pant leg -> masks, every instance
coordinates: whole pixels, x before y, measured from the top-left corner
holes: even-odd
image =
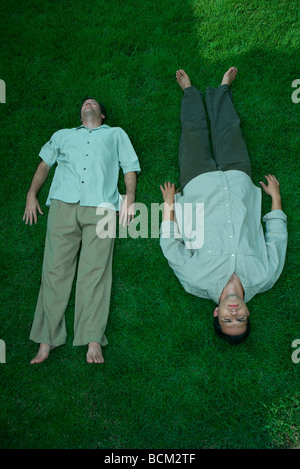
[[[218,167],[221,171],[234,170],[239,170],[244,172],[251,177],[251,164],[246,145],[240,127],[240,120],[234,108],[231,91],[231,88],[227,85],[223,85],[215,89],[213,88],[207,88],[206,97],[206,103],[211,125],[211,132],[214,157]]]
[[[82,226],[82,243],[78,266],[76,289],[74,331],[73,346],[85,345],[91,342],[97,342],[103,345],[107,345],[107,340],[104,334],[106,329],[109,314],[112,280],[112,265],[113,257],[114,237],[100,238],[99,229],[96,233],[97,224],[103,216],[111,223],[115,223],[116,212],[109,210],[103,215],[96,215],[96,207],[78,207],[79,219]]]
[[[181,106],[181,122],[182,130],[179,148],[180,184],[182,189],[190,180],[203,173],[217,170],[214,160],[212,159],[209,142],[209,136],[206,115],[201,93],[193,86],[185,88]]]
[[[76,221],[76,204],[69,204],[56,200],[52,200],[49,212],[45,246],[41,285],[33,322],[30,335],[30,339],[38,343],[46,343],[53,346],[58,346],[66,342],[65,312],[69,299],[76,267],[77,257],[81,239],[81,230]]]

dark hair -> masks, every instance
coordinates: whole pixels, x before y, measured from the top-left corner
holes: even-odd
[[[92,96],[87,96],[82,99],[79,112],[79,117],[81,120],[81,110],[84,102],[88,99],[92,99],[98,102],[100,107],[101,113],[106,117],[102,120],[104,121],[107,116],[106,110],[104,104],[101,102],[100,102]]]
[[[214,317],[214,323],[213,321],[214,328],[216,333],[231,345],[235,345],[239,344],[245,340],[248,336],[250,332],[250,322],[248,318],[247,323],[246,330],[243,334],[235,335],[225,334],[222,330],[219,322],[218,317]]]

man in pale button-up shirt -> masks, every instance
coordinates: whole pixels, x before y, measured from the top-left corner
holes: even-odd
[[[246,304],[256,294],[270,289],[278,279],[284,266],[287,242],[286,216],[282,210],[278,181],[273,174],[266,176],[268,184],[260,183],[265,192],[272,197],[272,209],[262,218],[266,225],[265,235],[261,223],[261,190],[252,183],[251,176],[251,166],[245,143],[240,130],[240,122],[233,105],[230,86],[238,71],[232,67],[225,73],[220,87],[215,89],[207,88],[206,103],[211,125],[213,150],[215,159],[211,157],[205,111],[201,93],[191,85],[189,78],[183,70],[177,71],[177,80],[184,93],[182,101],[181,114],[182,130],[179,154],[181,193],[175,191],[175,185],[168,182],[161,188],[164,200],[164,215],[161,227],[160,246],[171,267],[186,291],[199,297],[213,300],[218,305],[214,311],[214,323],[216,331],[231,343],[238,343],[246,338],[250,331],[249,312]],[[185,214],[190,214],[192,222]]]
[[[37,222],[37,213],[43,214],[37,198],[37,193],[45,181],[52,166],[57,164],[46,204],[50,206],[48,220],[42,276],[40,291],[30,335],[31,339],[40,344],[38,353],[30,363],[39,363],[47,359],[51,349],[65,343],[66,339],[65,311],[68,304],[78,257],[79,259],[77,271],[73,345],[89,345],[86,358],[89,363],[100,363],[104,362],[101,346],[106,345],[105,331],[108,318],[112,279],[112,265],[114,238],[105,231],[104,218],[109,227],[114,225],[114,218],[120,210],[120,222],[127,225],[133,217],[136,186],[136,174],[141,171],[138,158],[125,131],[118,127],[110,127],[103,123],[106,114],[104,106],[92,98],[84,99],[80,112],[82,125],[76,128],[59,130],[53,134],[49,142],[44,145],[40,153],[41,161],[33,178],[27,197],[25,210],[23,219],[28,223]],[[118,190],[119,168],[123,171],[126,190],[126,196],[123,203]]]

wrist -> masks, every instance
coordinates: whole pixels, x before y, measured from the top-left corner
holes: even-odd
[[[35,191],[31,190],[29,190],[27,194],[27,199],[34,198],[36,198],[37,197],[37,193]]]
[[[174,198],[170,199],[166,199],[168,198],[164,199],[164,203],[165,207],[167,205],[170,207],[172,207],[174,203]]]
[[[280,194],[276,194],[278,195],[272,196],[272,210],[281,209],[282,209],[281,197]]]
[[[135,195],[131,193],[126,193],[126,197],[129,202],[134,203],[135,201]]]
[[[165,221],[169,220],[170,221],[174,221],[174,204],[175,203],[171,202],[164,201],[164,207],[163,220]]]

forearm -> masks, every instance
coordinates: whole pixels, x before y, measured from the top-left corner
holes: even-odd
[[[271,211],[279,209],[282,210],[282,207],[281,198],[280,194],[277,195],[272,197],[272,202]]]
[[[48,176],[50,168],[43,160],[39,165],[33,177],[27,196],[32,196],[36,197],[39,191],[46,180]]]
[[[133,203],[135,200],[136,189],[137,181],[137,177],[136,172],[129,172],[124,175],[124,180],[126,188],[126,195],[129,200],[129,201]]]
[[[174,203],[170,204],[171,203],[164,202],[164,208],[163,217],[163,221],[174,221]]]

